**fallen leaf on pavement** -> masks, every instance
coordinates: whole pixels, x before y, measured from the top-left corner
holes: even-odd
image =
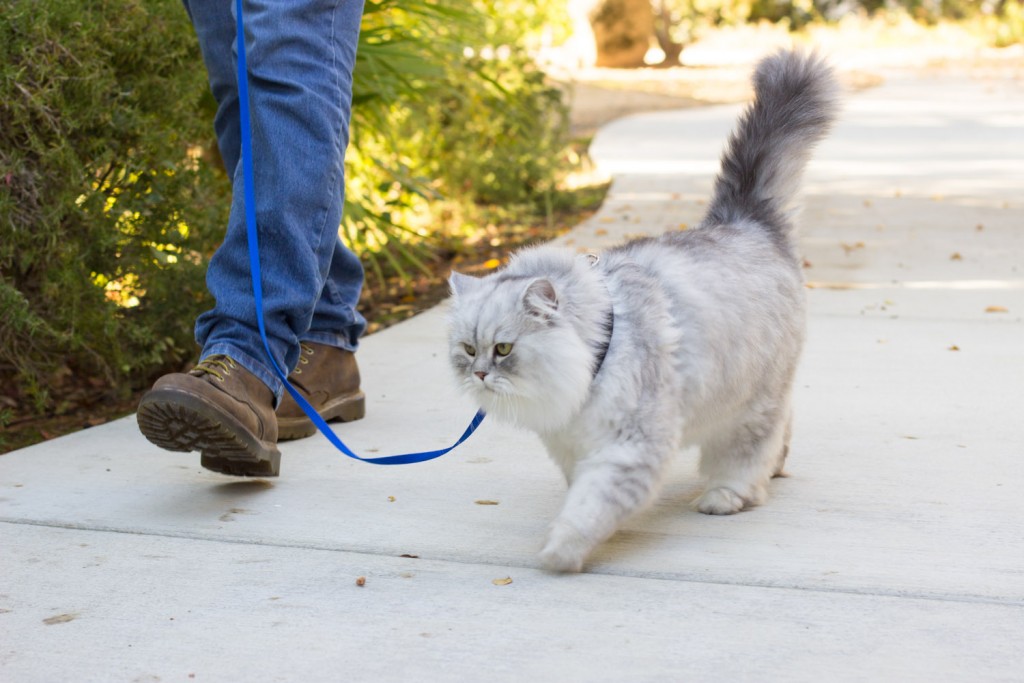
[[[492,584],[500,586],[509,585],[514,581],[509,577],[504,578],[498,578],[492,580]]]
[[[994,305],[986,307],[985,312],[988,313],[1006,313],[1009,309],[1003,306]]]
[[[67,613],[43,619],[43,623],[46,625],[53,625],[73,621],[78,615],[74,613]],[[511,582],[511,578],[507,581]]]

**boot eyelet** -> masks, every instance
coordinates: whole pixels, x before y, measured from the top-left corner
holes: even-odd
[[[296,375],[303,373],[301,369],[297,369],[292,373]]]

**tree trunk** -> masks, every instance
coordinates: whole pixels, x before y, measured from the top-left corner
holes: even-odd
[[[650,0],[599,0],[590,14],[590,19],[593,29],[597,53],[596,65],[617,68],[631,68],[644,66],[644,57],[650,46],[651,39],[654,33],[654,16]]]
[[[661,0],[654,21],[654,30],[658,43],[665,55],[664,60],[657,66],[664,67],[671,67],[680,65],[679,58],[684,46],[674,41],[671,36],[671,30],[673,23],[672,14],[665,0]]]

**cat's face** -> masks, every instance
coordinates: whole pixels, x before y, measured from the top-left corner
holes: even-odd
[[[449,357],[460,386],[489,414],[542,432],[559,427],[578,410],[586,396],[591,378],[591,355],[584,343],[561,314],[558,294],[550,281],[543,279],[503,278],[498,274],[479,279],[454,273],[450,281],[453,293],[450,320]]]

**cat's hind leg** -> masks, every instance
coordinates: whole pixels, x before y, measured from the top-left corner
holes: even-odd
[[[611,536],[625,519],[645,506],[655,496],[660,479],[665,454],[654,450],[645,445],[614,445],[589,454],[577,464],[562,510],[551,526],[546,542],[540,554],[540,560],[544,568],[554,571],[580,571],[587,556],[599,544]]]
[[[788,447],[789,427],[789,406],[775,410],[765,410],[759,406],[748,411],[744,418],[729,429],[706,441],[701,448],[700,472],[707,481],[704,493],[695,501],[696,509],[705,514],[723,515],[736,513],[747,507],[760,504],[764,500],[770,479],[781,473]]]
[[[783,478],[788,476],[784,470],[789,450],[792,431],[792,415],[790,411],[787,417],[785,425],[782,447],[781,447],[773,473],[773,478]]]

